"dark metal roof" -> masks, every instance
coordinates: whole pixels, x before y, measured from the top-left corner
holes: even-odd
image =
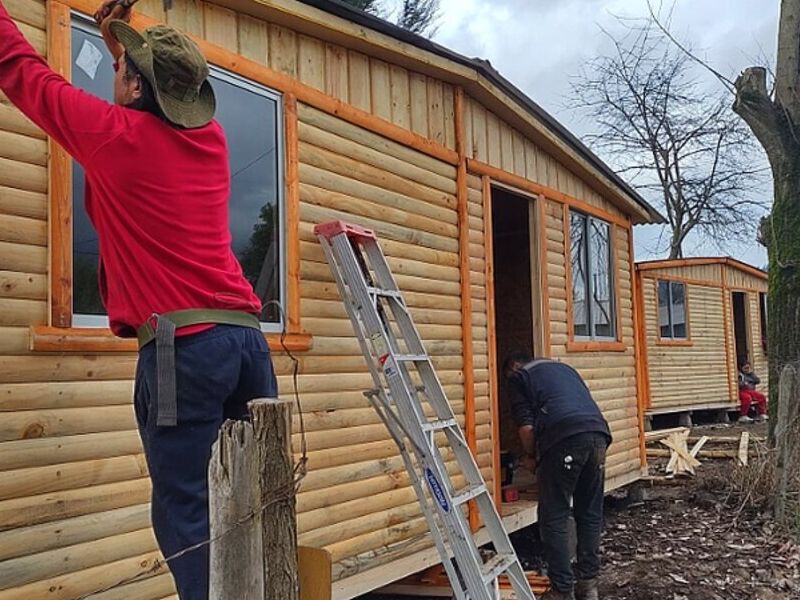
[[[468,58],[426,38],[408,31],[396,25],[337,0],[298,0],[303,3],[369,28],[476,70],[501,89],[544,124],[547,128],[574,148],[584,159],[618,186],[646,211],[656,223],[667,223],[666,219],[637,192],[562,124],[492,67],[489,61],[477,58]]]

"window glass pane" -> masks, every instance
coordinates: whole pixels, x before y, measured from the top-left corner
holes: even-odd
[[[612,278],[610,259],[610,226],[606,223],[594,219],[590,219],[589,259],[590,263],[592,301],[591,302],[592,319],[595,337],[613,337],[615,333],[614,328],[614,316]]]
[[[673,332],[673,338],[687,339],[687,329],[685,303],[685,286],[683,283],[671,282],[671,309]]]
[[[84,209],[84,198],[85,182],[83,168],[73,160],[73,182],[72,187],[73,209],[73,313],[88,315],[105,315],[106,311],[102,303],[97,282],[99,250],[97,235]],[[94,34],[72,27],[72,80],[75,85],[93,94],[109,101],[113,101],[114,72],[112,66],[113,60],[99,34]],[[81,51],[87,52],[92,51],[92,47],[101,54],[101,60],[94,73],[85,71],[76,65],[76,61]]]
[[[590,336],[588,316],[587,287],[586,236],[586,217],[580,213],[570,212],[570,226],[572,293],[572,305],[574,336]]]
[[[278,228],[279,223],[277,141],[277,101],[213,75],[212,79],[217,99],[216,118],[225,130],[230,154],[231,176],[230,223],[233,249],[242,266],[244,273],[265,305],[271,300],[280,300],[280,242]],[[280,322],[279,312],[273,304],[265,307],[262,321]]]
[[[660,334],[660,338],[671,338],[670,314],[669,287],[669,282],[663,281],[658,281],[658,311]]]
[[[281,298],[281,260],[279,226],[281,220],[279,198],[278,108],[276,99],[264,95],[232,78],[212,72],[211,77],[217,100],[216,118],[225,130],[230,156],[231,183],[230,224],[233,251],[241,263],[244,272],[264,304]],[[73,160],[73,313],[85,315],[105,315],[97,285],[97,268],[99,252],[97,236],[84,210],[84,173],[80,165]],[[113,101],[113,77],[112,59],[99,34],[72,26],[72,78],[75,85],[109,101]],[[85,44],[91,44],[101,53],[102,59],[95,72],[89,75],[74,63]],[[265,308],[261,321],[280,322],[280,316],[277,308],[271,304]]]

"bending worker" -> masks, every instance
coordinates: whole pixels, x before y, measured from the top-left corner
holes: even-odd
[[[114,105],[80,91],[51,70],[20,33],[0,0],[0,87],[10,100],[84,167],[87,179],[85,207],[98,235],[100,249],[99,284],[112,331],[119,337],[139,337],[140,347],[134,394],[135,412],[152,482],[152,524],[161,550],[166,557],[209,539],[207,473],[211,447],[225,418],[242,418],[247,412],[246,402],[256,397],[275,397],[278,392],[269,351],[259,325],[260,304],[232,251],[228,219],[230,180],[228,154],[223,129],[213,119],[216,106],[207,64],[196,44],[175,30],[161,24],[139,33],[127,24],[131,10],[107,0],[96,14],[115,62]],[[203,546],[169,562],[181,600],[208,600],[208,546]]]
[[[520,439],[527,455],[525,463],[536,469],[539,493],[538,522],[552,588],[541,600],[598,600],[599,549],[602,526],[606,451],[611,439],[609,427],[581,377],[574,369],[566,364],[545,359],[533,360],[530,355],[518,354],[506,360],[503,373],[507,379],[511,412],[519,428]],[[573,571],[568,535],[568,520],[572,501],[577,529],[577,562]]]

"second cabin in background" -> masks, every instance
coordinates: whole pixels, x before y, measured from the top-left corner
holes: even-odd
[[[722,258],[695,258],[642,262],[636,264],[638,289],[641,299],[644,326],[639,333],[645,353],[643,364],[645,375],[644,403],[648,417],[669,413],[689,413],[702,410],[731,411],[739,409],[738,388],[738,367],[747,361],[762,380],[760,390],[766,393],[768,367],[766,351],[767,321],[767,273],[734,259]]]

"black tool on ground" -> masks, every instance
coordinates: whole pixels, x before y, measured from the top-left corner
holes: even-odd
[[[501,451],[500,459],[501,473],[502,477],[501,482],[501,486],[507,486],[513,484],[514,471],[519,467],[519,460],[512,452],[506,451]]]

